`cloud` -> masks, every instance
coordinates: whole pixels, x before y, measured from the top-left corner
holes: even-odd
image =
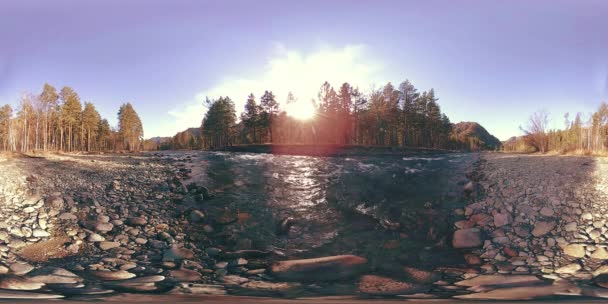
[[[173,126],[176,133],[189,127],[199,126],[204,113],[206,109],[201,105],[205,97],[214,98],[221,96],[229,96],[235,103],[238,115],[242,110],[248,95],[252,92],[258,101],[264,90],[272,90],[280,104],[285,102],[288,92],[292,92],[298,100],[308,101],[316,97],[320,87],[326,80],[335,87],[339,87],[342,83],[347,82],[364,90],[368,89],[371,85],[387,82],[382,78],[383,64],[370,58],[366,45],[348,45],[339,48],[325,46],[306,54],[296,50],[291,50],[281,44],[277,44],[273,53],[266,64],[261,74],[242,76],[225,76],[219,83],[196,94],[195,101],[190,102],[187,106],[170,110],[169,114],[175,122]]]

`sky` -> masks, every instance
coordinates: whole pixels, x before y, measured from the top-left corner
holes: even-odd
[[[502,140],[521,133],[520,128],[534,111],[543,110],[550,112],[550,127],[563,128],[565,112],[591,114],[608,95],[608,0],[541,0],[531,1],[467,0],[373,1],[205,0],[87,0],[0,0],[0,104],[18,105],[20,96],[27,92],[38,94],[46,81],[56,87],[72,86],[84,100],[93,102],[101,114],[115,125],[117,110],[122,103],[131,102],[142,119],[145,137],[170,136],[189,127],[199,127],[206,109],[201,105],[205,97],[231,96],[240,112],[250,92],[259,98],[265,90],[272,90],[282,103],[290,90],[301,102],[315,97],[322,83],[327,80],[336,87],[347,81],[365,91],[391,82],[396,86],[407,78],[420,90],[435,89],[441,108],[453,122],[476,121]]]

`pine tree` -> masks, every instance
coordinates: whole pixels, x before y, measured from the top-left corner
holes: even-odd
[[[140,119],[133,107],[130,103],[126,103],[121,106],[118,113],[119,133],[122,139],[123,147],[130,151],[137,151],[141,148],[141,144],[143,141],[143,127]]]

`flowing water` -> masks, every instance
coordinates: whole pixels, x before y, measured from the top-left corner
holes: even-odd
[[[238,229],[234,230],[233,240],[250,239],[256,249],[271,249],[283,252],[290,257],[311,257],[350,253],[365,256],[374,261],[396,260],[430,264],[441,264],[442,250],[450,247],[447,238],[450,233],[452,210],[465,204],[462,188],[467,181],[465,174],[471,170],[479,155],[472,153],[457,153],[405,156],[320,157],[217,152],[190,153],[189,167],[192,171],[192,181],[207,186],[216,196],[206,204],[241,214]],[[287,217],[294,225],[289,229],[277,229]]]

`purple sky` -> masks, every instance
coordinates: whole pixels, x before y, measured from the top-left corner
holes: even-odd
[[[326,79],[354,77],[340,81],[356,82],[366,90],[370,84],[391,81],[396,85],[408,77],[419,89],[435,88],[443,109],[453,121],[477,121],[502,140],[520,133],[518,128],[532,112],[541,109],[549,110],[555,127],[562,127],[564,112],[591,112],[603,101],[608,100],[608,1],[591,1],[485,1],[190,1],[182,0],[150,1],[48,1],[9,0],[0,2],[0,104],[8,103],[16,105],[22,92],[39,92],[46,81],[60,88],[66,84],[75,88],[83,100],[94,102],[102,115],[114,123],[119,104],[131,101],[143,120],[146,136],[171,135],[185,126],[198,126],[202,117],[201,96],[217,93],[232,96],[240,107],[242,92],[259,85],[285,84],[286,72],[306,70],[305,80],[318,80],[318,87]],[[273,87],[259,87],[253,92],[257,97],[266,89],[281,90]],[[341,64],[333,64],[335,58],[345,58]]]

